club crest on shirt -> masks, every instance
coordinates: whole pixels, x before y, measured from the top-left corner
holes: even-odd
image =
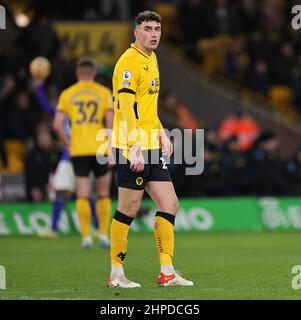
[[[132,77],[131,72],[127,70],[123,72],[122,76],[123,80],[129,81]]]

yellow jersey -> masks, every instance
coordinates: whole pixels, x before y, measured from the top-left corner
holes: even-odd
[[[139,143],[142,150],[159,149],[159,144],[158,135],[159,131],[163,130],[161,123],[158,117],[158,98],[160,86],[160,81],[158,64],[156,55],[154,52],[149,56],[132,44],[119,59],[115,67],[113,75],[114,120],[112,138],[112,147],[128,150],[134,143]]]
[[[71,124],[70,139],[70,156],[87,156],[96,155],[97,150],[99,147],[99,142],[97,142],[96,137],[100,129],[104,129],[104,119],[106,112],[112,108],[112,100],[111,91],[97,82],[91,81],[80,81],[66,89],[60,94],[57,109],[58,111],[62,111],[67,114],[70,119]]]

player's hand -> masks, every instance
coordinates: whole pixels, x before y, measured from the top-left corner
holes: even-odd
[[[166,135],[164,131],[161,131],[159,135],[159,139],[160,147],[162,151],[162,154],[169,157],[170,156],[172,155],[173,151],[173,145],[169,139]]]
[[[141,149],[140,145],[133,145],[130,150],[130,167],[133,172],[142,172],[144,169],[145,162],[144,159]]]

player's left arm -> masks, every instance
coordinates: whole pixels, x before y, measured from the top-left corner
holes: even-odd
[[[69,148],[70,141],[65,132],[64,125],[65,118],[68,116],[64,113],[65,112],[59,110],[59,111],[56,112],[53,124],[53,128],[63,142],[66,147]]]
[[[58,136],[60,137],[67,148],[69,148],[69,147],[70,142],[68,137],[66,134],[64,126],[64,122],[65,118],[70,114],[68,114],[69,110],[69,105],[67,97],[66,92],[63,91],[60,96],[59,99],[57,109],[55,116],[53,125],[53,129],[57,132]]]

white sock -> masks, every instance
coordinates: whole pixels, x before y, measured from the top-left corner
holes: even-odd
[[[92,240],[91,236],[84,236],[82,239],[83,244],[88,245],[92,245]]]
[[[124,274],[123,266],[121,264],[120,266],[112,265],[111,267],[111,271],[110,278],[112,279],[116,278],[121,275],[125,275]]]
[[[167,275],[170,275],[175,273],[175,271],[173,265],[162,265],[160,266],[161,268],[161,272],[162,272]]]
[[[101,241],[108,242],[110,241],[108,235],[106,234],[101,234],[100,232],[99,236],[99,240]]]

